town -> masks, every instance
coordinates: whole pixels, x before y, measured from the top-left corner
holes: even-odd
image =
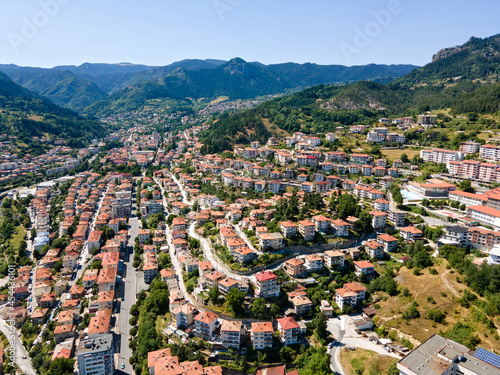
[[[407,129],[423,131],[436,125],[436,115],[424,114],[415,118],[381,119],[377,125],[338,126],[335,132],[310,136],[298,131],[287,137],[271,137],[264,146],[257,141],[217,154],[202,154],[199,134],[210,127],[210,123],[186,120],[192,126],[180,131],[167,128],[160,135],[156,120],[133,126],[132,117],[108,118],[104,121],[128,124],[104,139],[95,141],[68,161],[71,150],[62,145],[50,150],[43,183],[8,190],[2,202],[2,238],[18,239],[26,255],[10,287],[16,302],[10,304],[8,291],[0,295],[1,315],[5,321],[13,319],[16,327],[16,365],[26,374],[46,373],[57,363],[72,363],[77,374],[147,373],[154,374],[224,374],[228,370],[263,374],[299,374],[298,369],[289,366],[298,358],[310,372],[332,371],[343,374],[341,354],[366,349],[394,359],[394,369],[402,374],[430,373],[426,367],[471,374],[498,374],[498,355],[486,348],[498,347],[497,320],[498,302],[484,297],[482,288],[496,291],[496,286],[478,280],[500,263],[500,190],[491,184],[500,182],[500,145],[464,140],[457,151],[404,144]],[[3,178],[14,179],[25,173],[11,153],[3,154]],[[340,138],[366,137],[360,150],[338,147]],[[418,300],[419,287],[439,283],[439,290]],[[398,152],[396,159],[370,150],[376,142],[385,145],[389,153]],[[36,172],[44,155],[21,167]],[[440,173],[421,172],[429,163],[439,167]],[[439,306],[455,306],[452,312],[432,307],[439,300]],[[464,313],[471,316],[469,325],[459,320]],[[465,333],[467,343],[453,341]],[[0,320],[0,328],[5,334],[8,326]],[[70,171],[85,163],[85,171]],[[5,359],[4,370],[15,366]],[[463,266],[459,277],[450,275]],[[67,175],[50,180],[61,171]]]

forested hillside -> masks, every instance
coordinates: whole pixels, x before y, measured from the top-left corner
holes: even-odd
[[[83,145],[91,139],[104,135],[104,130],[100,123],[94,120],[82,117],[73,111],[60,107],[48,100],[18,85],[5,75],[0,72],[0,133],[6,133],[10,135],[15,135],[19,138],[31,138],[35,136],[41,137],[45,135],[60,137],[67,139],[69,145]]]

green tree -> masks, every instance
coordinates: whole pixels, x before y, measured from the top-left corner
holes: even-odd
[[[217,304],[219,299],[220,293],[219,289],[217,285],[214,285],[209,291],[208,295],[210,300],[214,305]]]
[[[57,358],[50,363],[50,366],[48,374],[51,375],[72,375],[74,372],[74,367],[75,359]]]
[[[226,303],[228,310],[230,310],[233,314],[237,315],[238,314],[242,314],[244,311],[244,306],[243,306],[245,299],[245,293],[241,291],[237,288],[232,288],[228,293],[226,297]]]
[[[323,312],[319,312],[313,320],[313,324],[315,328],[314,331],[317,336],[322,339],[326,339],[328,335],[327,326],[327,320],[325,315]]]
[[[337,208],[338,217],[343,220],[344,220],[349,216],[353,216],[356,212],[356,207],[357,203],[354,197],[350,194],[344,194],[339,197],[338,201]]]
[[[264,298],[260,297],[253,301],[251,308],[252,314],[258,319],[265,319],[267,316],[267,310]]]
[[[458,188],[462,191],[471,193],[475,193],[475,189],[472,187],[471,182],[470,180],[465,180],[461,181]]]

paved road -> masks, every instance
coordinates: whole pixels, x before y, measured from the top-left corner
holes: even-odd
[[[188,200],[187,198],[187,194],[181,183],[178,180],[172,172],[171,175],[171,176],[175,183],[179,186],[183,199],[183,203],[187,204],[191,206],[193,205],[193,202]]]
[[[115,327],[116,339],[115,346],[121,348],[118,357],[118,362],[116,366],[118,374],[134,374],[133,369],[129,362],[129,358],[132,357],[132,351],[129,347],[129,340],[128,342],[129,332],[131,327],[129,323],[130,317],[130,309],[136,300],[136,272],[133,266],[133,247],[139,231],[139,220],[136,216],[129,219],[129,235],[130,235],[127,252],[124,263],[125,267],[124,273],[122,281],[122,286],[118,292],[119,297],[124,297],[124,301],[118,300],[119,314]],[[121,364],[125,364],[125,367],[122,371]]]
[[[12,336],[13,343],[15,348],[15,361],[24,374],[29,375],[36,375],[37,373],[32,365],[31,360],[21,342],[20,338],[20,333],[16,330],[16,334]],[[2,319],[0,319],[0,329],[9,339],[10,335],[10,326]],[[26,359],[22,358],[25,357]]]
[[[237,280],[241,280],[242,276],[238,274],[234,273],[230,271],[229,267],[224,266],[217,262],[212,251],[212,249],[208,241],[204,238],[198,235],[195,230],[195,223],[192,223],[189,227],[188,235],[192,237],[199,240],[201,244],[204,253],[204,257],[206,260],[211,262],[214,269],[218,271],[227,275],[228,276]]]
[[[334,318],[329,320],[327,325],[327,329],[332,333],[335,338],[336,342],[332,349],[329,350],[330,358],[330,367],[332,371],[336,374],[345,375],[342,367],[340,363],[339,357],[341,348],[345,346],[343,342],[343,337],[345,333],[345,320],[341,318]]]
[[[335,344],[329,352],[331,357],[331,369],[337,374],[345,375],[345,373],[339,361],[340,351],[344,348],[349,347],[360,348],[373,351],[379,354],[389,356],[399,359],[402,358],[396,354],[387,352],[382,346],[376,344],[356,333],[355,329],[351,323],[351,318],[345,314],[339,317],[330,319],[327,324],[328,331],[333,335],[336,340]]]
[[[264,253],[263,252],[259,250],[256,249],[249,240],[245,233],[241,230],[241,228],[239,224],[235,225],[233,225],[233,229],[234,228],[236,233],[243,239],[248,247],[255,252],[260,255]]]

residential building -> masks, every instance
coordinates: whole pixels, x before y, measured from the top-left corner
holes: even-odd
[[[80,340],[77,352],[78,374],[83,375],[108,375],[114,373],[114,359],[113,336],[112,334],[105,334],[94,337],[89,337]]]
[[[307,220],[301,220],[303,221],[299,221],[299,232],[304,238],[304,240],[309,241],[313,240],[315,236],[316,232],[316,226],[313,221]]]
[[[292,277],[297,278],[301,276],[305,273],[305,262],[297,258],[293,258],[286,261],[284,267],[285,271]]]
[[[365,298],[366,288],[361,284],[357,282],[353,282],[351,283],[345,283],[342,288],[336,290],[335,301],[338,307],[342,310],[344,310],[344,307],[349,306],[354,307]]]
[[[381,244],[383,246],[383,250],[386,252],[392,252],[396,250],[398,245],[398,239],[388,234],[382,234],[377,236],[377,242]]]
[[[254,349],[260,350],[268,348],[272,348],[273,338],[273,332],[274,334],[273,326],[271,322],[253,322],[251,325],[251,339]]]
[[[365,243],[365,248],[367,253],[370,257],[371,258],[378,259],[383,258],[384,254],[384,246],[380,243],[376,241],[370,240]]]
[[[297,230],[297,224],[291,221],[285,221],[280,223],[281,232],[285,238],[290,238],[296,236]]]
[[[193,324],[194,320],[193,316],[197,309],[189,303],[186,303],[171,310],[172,324],[176,329],[187,328]]]
[[[204,311],[196,316],[195,321],[195,335],[207,341],[211,340],[213,333],[215,329],[215,325],[217,320],[217,315],[208,311]]]
[[[279,297],[280,291],[280,286],[277,280],[277,276],[273,272],[269,271],[263,271],[255,275],[257,286],[256,294],[260,297],[267,298]]]
[[[413,226],[409,226],[407,227],[403,227],[399,229],[401,234],[402,238],[408,242],[411,242],[423,239],[423,232],[419,229]]]
[[[241,332],[243,328],[241,321],[233,321],[225,320],[221,326],[221,331],[220,329],[221,334],[222,344],[225,348],[232,348],[239,349],[241,340]]]
[[[325,262],[328,268],[333,269],[337,269],[344,268],[345,257],[344,253],[339,250],[331,250],[325,252]]]
[[[371,263],[369,261],[363,260],[361,261],[356,261],[354,262],[355,268],[355,272],[356,276],[360,277],[363,274],[368,278],[374,277],[375,273],[375,266]]]
[[[285,346],[294,344],[298,343],[300,328],[299,324],[291,317],[285,317],[277,320],[278,324],[278,329],[280,333],[280,338],[282,342]]]

